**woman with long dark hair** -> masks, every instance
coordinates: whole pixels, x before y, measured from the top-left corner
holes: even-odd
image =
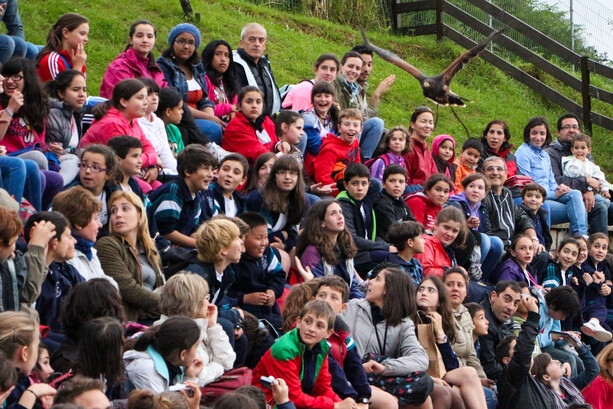
[[[231,46],[224,40],[214,40],[207,44],[202,52],[202,62],[206,73],[205,77],[209,93],[209,97],[215,105],[214,111],[215,115],[226,122],[233,118],[237,110],[238,94],[234,69],[232,50]]]

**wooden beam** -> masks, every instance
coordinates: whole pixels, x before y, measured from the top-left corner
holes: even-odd
[[[421,0],[415,1],[400,3],[392,2],[392,11],[397,14],[423,11],[436,10],[436,4],[434,0]]]

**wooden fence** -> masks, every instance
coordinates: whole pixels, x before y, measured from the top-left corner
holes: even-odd
[[[581,93],[582,106],[520,69],[503,58],[487,50],[479,54],[483,59],[567,111],[575,114],[583,120],[585,133],[592,134],[592,123],[609,130],[613,130],[613,119],[592,111],[591,99],[594,98],[613,105],[613,93],[590,84],[590,74],[597,74],[613,80],[613,68],[592,60],[578,54],[486,0],[465,0],[501,23],[523,34],[581,72],[581,80],[563,69],[503,34],[495,40],[498,45],[545,72],[572,89]],[[391,17],[392,27],[395,32],[416,35],[436,34],[439,40],[446,37],[465,48],[469,48],[477,44],[453,28],[443,22],[443,13],[485,36],[489,35],[494,29],[480,20],[446,0],[421,0],[406,2],[399,0],[391,0]],[[420,12],[433,10],[436,12],[436,23],[412,26],[401,26],[402,14]]]

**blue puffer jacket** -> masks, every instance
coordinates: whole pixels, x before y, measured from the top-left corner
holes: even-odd
[[[174,87],[181,95],[184,102],[187,103],[188,97],[188,85],[183,71],[171,59],[162,56],[158,58],[157,63],[159,65],[163,72],[169,87]],[[209,107],[214,109],[215,105],[208,97],[208,92],[204,68],[201,62],[198,64],[192,66],[193,75],[203,91],[203,97],[197,102],[196,107],[199,110]]]
[[[549,154],[541,148],[538,148],[529,143],[523,143],[517,150],[515,154],[519,172],[524,175],[528,175],[532,177],[534,182],[544,187],[548,191],[547,198],[550,199],[555,198],[555,191],[558,186],[551,165],[551,160]]]

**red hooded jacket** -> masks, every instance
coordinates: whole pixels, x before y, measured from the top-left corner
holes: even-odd
[[[404,155],[408,175],[407,184],[412,185],[422,184],[429,176],[438,173],[438,169],[426,142],[422,143],[411,137],[410,141],[411,149],[408,153]]]
[[[404,199],[413,213],[416,221],[422,223],[426,230],[432,230],[436,222],[436,218],[442,207],[431,202],[423,192],[417,192],[409,195]]]
[[[237,112],[234,118],[229,121],[225,129],[222,141],[222,148],[230,152],[240,153],[247,158],[250,166],[252,166],[256,159],[262,154],[266,152],[272,152],[275,145],[278,141],[273,121],[267,116],[265,116],[261,125],[262,130],[268,135],[270,142],[262,142],[258,135],[255,127],[241,112]]]
[[[422,265],[424,278],[430,276],[436,276],[441,279],[443,278],[443,274],[446,269],[450,267],[452,263],[444,249],[442,244],[436,236],[424,235],[424,253],[416,254],[415,258],[419,260]]]
[[[359,142],[357,137],[350,145],[337,136],[330,133],[322,140],[322,145],[319,153],[314,162],[314,170],[316,182],[325,185],[334,183],[343,178],[345,168],[351,163],[359,163],[360,159]]]

